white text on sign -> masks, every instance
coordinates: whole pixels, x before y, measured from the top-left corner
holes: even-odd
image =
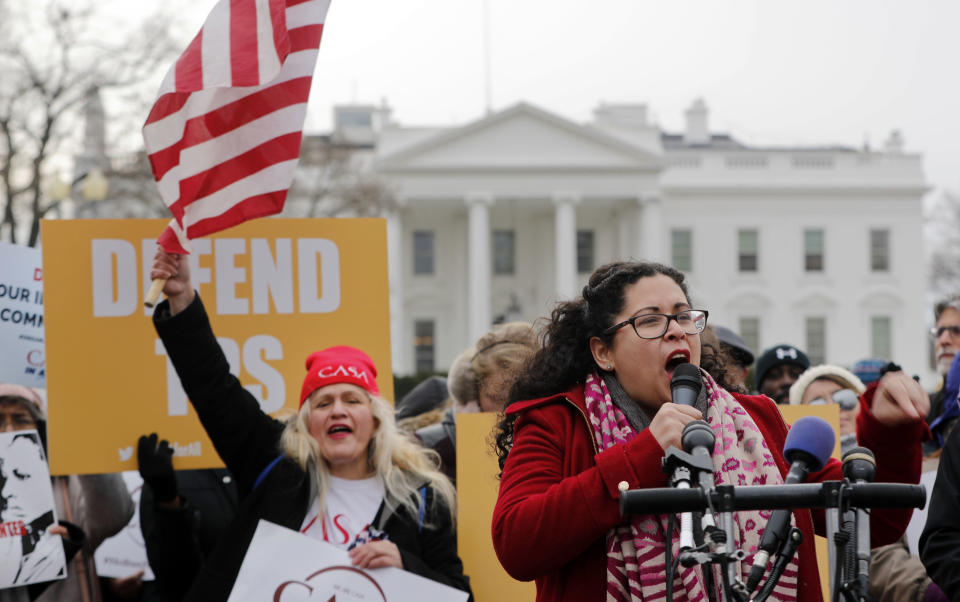
[[[204,284],[214,283],[215,290],[213,313],[219,315],[270,314],[272,301],[273,311],[278,314],[294,314],[295,289],[298,312],[302,314],[330,313],[339,309],[341,298],[339,249],[332,240],[317,238],[278,238],[271,242],[262,238],[248,239],[236,238],[222,238],[214,240],[203,238],[192,241],[193,252],[189,257],[193,285],[198,288]],[[137,252],[133,244],[120,239],[92,239],[91,243],[92,271],[93,313],[95,317],[120,317],[133,315],[141,305],[142,296],[150,285],[150,269],[157,241],[145,238],[141,245],[139,274],[137,268]],[[237,285],[247,283],[249,278],[250,298],[237,296]],[[213,268],[200,267],[201,258],[213,255]],[[238,267],[237,258],[249,256],[249,268]],[[296,243],[296,270],[294,266],[294,239]]]

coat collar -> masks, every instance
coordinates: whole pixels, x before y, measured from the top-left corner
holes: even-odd
[[[518,401],[511,404],[505,409],[505,414],[509,415],[518,414],[530,409],[565,401],[570,402],[577,406],[582,410],[586,411],[586,406],[583,385],[577,385],[567,391],[544,397],[534,399]]]

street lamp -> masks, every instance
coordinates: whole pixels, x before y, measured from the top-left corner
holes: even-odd
[[[101,169],[96,167],[79,176],[69,183],[63,180],[59,173],[49,177],[45,183],[46,194],[51,198],[58,207],[58,212],[64,217],[74,217],[70,215],[63,216],[59,209],[63,202],[72,198],[72,192],[74,187],[79,185],[80,190],[83,200],[89,203],[95,203],[105,199],[109,190],[109,183]],[[95,208],[94,213],[95,218],[97,213]]]

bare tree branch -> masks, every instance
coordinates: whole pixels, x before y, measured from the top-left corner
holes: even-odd
[[[169,32],[172,17],[160,13],[151,15],[125,35],[102,36],[105,15],[93,0],[47,0],[38,8],[34,1],[28,7],[5,0],[0,0],[0,114],[0,237],[15,243],[26,234],[25,243],[34,246],[38,240],[41,219],[58,207],[59,200],[45,197],[44,181],[54,169],[68,167],[82,147],[82,111],[89,89],[115,90],[130,99],[137,97],[137,91],[151,85],[160,67],[169,64],[180,46]],[[134,121],[141,121],[146,110],[139,103],[111,116],[111,123],[125,123],[125,133],[131,131]],[[126,191],[141,214],[153,201],[140,202],[131,191]],[[123,172],[127,180],[140,182],[142,178]],[[110,172],[111,166],[107,163],[102,169]]]

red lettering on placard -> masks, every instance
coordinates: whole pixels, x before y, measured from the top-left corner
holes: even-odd
[[[9,521],[7,522],[0,523],[0,537],[12,537],[25,536],[27,533],[23,521]]]
[[[349,534],[347,528],[341,524],[341,520],[345,519],[345,516],[342,514],[337,514],[333,519],[333,525],[342,533],[343,539],[340,543],[345,545],[349,540]]]

